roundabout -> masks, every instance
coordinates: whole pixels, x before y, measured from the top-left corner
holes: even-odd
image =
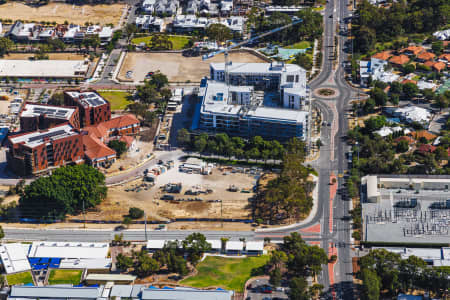
[[[313,92],[314,96],[319,97],[317,98],[330,99],[335,98],[339,95],[339,91],[335,88],[327,87],[323,87],[325,88],[319,88],[314,90]]]

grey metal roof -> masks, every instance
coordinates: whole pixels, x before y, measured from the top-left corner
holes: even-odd
[[[61,298],[61,296],[67,299],[96,299],[102,296],[103,286],[97,287],[72,287],[50,286],[41,287],[31,286],[13,286],[11,289],[10,297],[23,298],[31,297],[36,298]]]
[[[146,288],[145,287],[144,285],[133,285],[132,291],[131,293],[131,297],[133,298],[137,298],[139,297],[142,290]]]
[[[131,285],[114,285],[111,290],[110,295],[110,297],[114,297],[112,296],[119,297],[131,297],[133,286]]]
[[[218,290],[205,290],[183,289],[176,289],[172,290],[166,289],[145,289],[142,293],[141,299],[144,300],[231,300],[232,293],[230,291]]]

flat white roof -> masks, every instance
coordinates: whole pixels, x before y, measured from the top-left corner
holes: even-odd
[[[86,259],[76,259],[70,258],[72,259],[65,259],[61,260],[59,268],[62,269],[110,269],[111,265],[111,259],[109,258]]]
[[[50,78],[84,77],[88,70],[89,64],[83,60],[8,60],[2,59],[0,62],[0,77],[39,77]]]
[[[297,65],[293,64],[282,64],[274,62],[275,63],[232,63],[228,68],[228,72],[231,74],[235,73],[258,74],[268,74],[270,73],[279,74],[283,72],[289,72],[287,73],[295,72],[304,71],[304,69]],[[225,64],[223,63],[211,63],[210,66],[217,71],[224,70]]]
[[[164,246],[166,242],[165,240],[148,240],[147,243],[147,249],[162,249]]]
[[[72,116],[76,109],[73,108],[57,106],[40,105],[38,104],[26,103],[21,113],[21,117],[36,117],[41,115],[45,115],[49,117],[68,120]]]
[[[30,245],[26,244],[14,243],[12,244],[5,244],[0,247],[0,257],[3,263],[5,270],[7,274],[16,273],[26,271],[32,269],[27,258],[27,253]]]
[[[211,248],[214,249],[221,249],[222,244],[221,240],[206,240],[207,242],[211,244]]]
[[[264,241],[247,241],[246,244],[246,251],[263,251],[264,249]]]
[[[109,243],[97,243],[75,242],[44,242],[33,242],[28,257],[38,257],[61,258],[102,258],[106,258],[108,254],[109,248]]]
[[[243,250],[244,243],[240,241],[227,241],[226,244],[225,250]]]
[[[10,139],[11,143],[15,144],[19,143],[23,143],[27,146],[33,148],[46,142],[47,137],[51,141],[79,134],[72,126],[68,125],[62,125],[58,126],[46,130],[40,131],[36,131],[14,137],[14,136]]]
[[[252,117],[260,119],[273,120],[278,122],[283,121],[289,123],[303,123],[307,120],[308,112],[304,111],[289,109],[280,108],[264,107],[257,107],[257,108],[248,112],[247,117]]]
[[[137,277],[133,275],[119,274],[88,274],[86,278],[86,280],[90,280],[109,281],[134,281],[136,278]]]

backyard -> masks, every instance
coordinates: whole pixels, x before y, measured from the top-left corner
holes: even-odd
[[[70,270],[54,269],[50,271],[50,273],[48,281],[49,284],[68,284],[77,285],[79,284],[81,280],[82,270]]]
[[[33,283],[33,280],[30,272],[21,272],[23,273],[10,274],[6,276],[6,277],[8,284],[9,285],[13,285],[26,284]]]
[[[206,259],[197,265],[197,275],[187,278],[180,283],[187,285],[200,288],[211,287],[219,287],[230,290],[233,290],[237,292],[242,292],[246,281],[251,277],[251,271],[264,265],[268,261],[268,256],[237,258],[209,257],[204,258]]]
[[[172,49],[170,50],[180,50],[185,48],[191,38],[192,37],[187,36],[169,35],[168,37],[170,42],[172,43]],[[151,40],[152,36],[147,36],[145,37],[139,37],[132,39],[132,43],[137,45],[144,42],[146,44]]]
[[[112,112],[113,111],[118,110],[124,110],[128,104],[129,104],[133,102],[127,98],[130,96],[130,93],[122,91],[99,91],[99,94],[110,103]]]

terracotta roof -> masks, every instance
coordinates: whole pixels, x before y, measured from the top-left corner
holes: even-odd
[[[131,136],[123,135],[125,136],[121,136],[119,140],[126,143],[128,148],[131,147],[132,144],[134,140],[135,139]]]
[[[116,155],[116,152],[102,143],[101,141],[92,134],[86,134],[84,135],[83,136],[83,142],[84,146],[85,154],[90,160],[99,159],[114,155]]]
[[[436,55],[433,53],[425,51],[426,52],[423,52],[417,56],[418,59],[426,61],[428,60],[432,60],[434,59]]]
[[[432,67],[439,72],[440,72],[446,68],[446,64],[443,62],[435,62]]]
[[[408,83],[412,83],[417,85],[417,81],[409,79],[405,79],[400,83],[404,84]]]
[[[382,51],[384,52],[380,52],[373,55],[372,58],[374,58],[382,60],[386,60],[386,61],[392,56],[391,51]]]
[[[133,115],[132,114],[129,114],[125,115],[110,119],[110,120],[103,123],[104,126],[109,129],[117,128],[121,128],[132,125],[140,123],[138,119]]]
[[[432,145],[427,144],[423,144],[419,146],[418,150],[419,152],[424,154],[425,153],[431,153],[435,151],[436,149],[436,147]]]
[[[405,64],[409,62],[409,57],[403,54],[398,56],[393,56],[393,57],[389,59],[389,63],[390,62],[394,64],[401,65]]]
[[[438,137],[437,136],[428,131],[424,130],[419,130],[421,131],[417,131],[409,133],[409,135],[413,137],[417,140],[422,137],[424,137],[429,141],[433,140]]]
[[[83,128],[83,131],[87,132],[89,135],[92,134],[99,139],[106,138],[108,135],[108,128],[103,125],[105,124],[101,123],[96,125],[90,126]]]
[[[450,61],[450,54],[443,54],[441,55],[437,58],[448,61],[449,63]]]
[[[417,55],[424,51],[424,48],[419,46],[410,46],[406,48],[401,51],[402,52],[410,52],[414,55]]]
[[[429,67],[432,68],[435,63],[436,62],[430,61],[426,61],[424,64],[424,65]]]
[[[411,145],[415,143],[415,140],[413,138],[406,136],[403,136],[396,138],[394,141],[398,143],[399,142],[403,140],[407,141],[409,145]]]

